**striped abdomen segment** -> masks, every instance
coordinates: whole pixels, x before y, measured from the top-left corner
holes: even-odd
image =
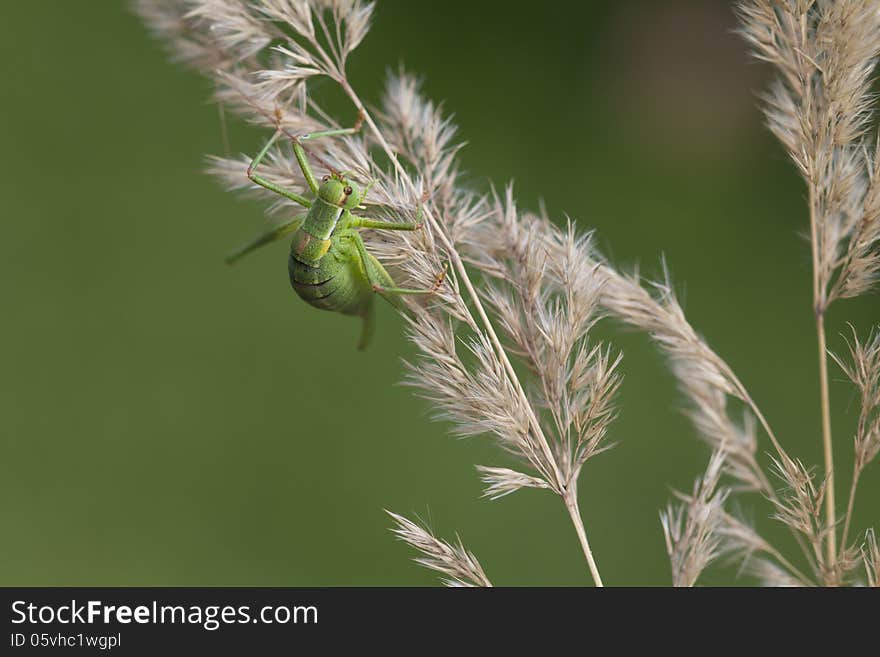
[[[363,315],[370,305],[372,298],[371,291],[365,289],[352,275],[351,267],[336,261],[332,254],[325,258],[314,266],[304,263],[291,253],[289,259],[289,274],[291,285],[298,296],[314,307],[350,315]]]
[[[337,268],[330,266],[332,258],[325,258],[332,244],[331,239],[319,239],[301,228],[294,233],[291,245],[289,261],[289,276],[292,287],[302,299],[319,308],[332,309],[333,297],[338,291]]]
[[[291,285],[298,295],[304,300],[312,305],[320,308],[332,310],[336,308],[336,296],[340,290],[340,283],[337,279],[338,272],[328,272],[326,267],[319,264],[314,267],[300,261],[291,253],[289,260],[289,273]]]

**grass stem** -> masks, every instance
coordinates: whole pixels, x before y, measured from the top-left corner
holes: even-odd
[[[597,587],[604,587],[604,586],[589,543],[578,505],[576,488],[570,487],[563,497],[566,507],[573,523],[586,559],[594,582]]]

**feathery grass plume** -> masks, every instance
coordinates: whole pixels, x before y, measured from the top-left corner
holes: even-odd
[[[816,488],[813,473],[808,470],[800,460],[784,456],[773,459],[773,471],[785,484],[782,495],[772,500],[775,508],[774,518],[778,520],[805,538],[812,548],[816,566],[824,581],[828,582],[833,565],[826,559],[822,546],[828,528],[821,521],[821,506],[827,490],[827,479]]]
[[[437,538],[427,528],[390,511],[386,511],[396,524],[391,533],[424,555],[413,560],[419,564],[444,575],[443,583],[450,587],[491,587],[492,585],[475,556],[464,547],[459,537],[454,544]]]
[[[874,530],[871,529],[866,532],[865,544],[862,548],[862,554],[867,580],[868,586],[875,587],[880,587],[880,548]]]
[[[744,0],[738,7],[744,37],[752,47],[756,57],[773,65],[778,74],[765,98],[767,124],[787,150],[809,188],[809,217],[813,272],[813,297],[818,343],[823,448],[827,483],[826,508],[826,560],[831,564],[837,557],[837,532],[833,450],[828,383],[825,317],[829,305],[836,299],[857,296],[869,290],[880,272],[880,194],[878,174],[877,143],[867,139],[875,114],[875,98],[870,89],[880,47],[880,13],[875,0]]]
[[[526,474],[499,468],[491,471],[490,490],[511,492],[524,486],[549,488],[563,498],[596,584],[601,582],[578,507],[576,482],[584,462],[604,449],[608,426],[614,417],[613,398],[619,384],[619,356],[589,342],[589,332],[596,320],[599,286],[588,238],[544,226],[539,236],[530,222],[517,213],[511,198],[483,197],[459,185],[454,126],[437,106],[421,97],[418,80],[403,72],[390,76],[381,108],[373,117],[347,79],[346,61],[367,32],[374,4],[355,0],[139,0],[134,6],[160,37],[172,43],[172,50],[216,82],[216,100],[257,125],[281,131],[288,137],[340,127],[309,95],[309,80],[320,75],[336,82],[365,124],[362,134],[308,144],[320,163],[373,183],[364,214],[413,221],[423,211],[424,230],[367,236],[368,249],[394,268],[398,282],[409,287],[432,288],[447,262],[451,267],[445,283],[429,301],[405,298],[408,333],[422,354],[409,368],[408,381],[419,387],[460,435],[490,434],[533,473]],[[511,276],[472,282],[460,250],[484,224],[503,225],[506,251],[493,252],[491,265]],[[299,193],[307,193],[288,144],[281,142],[271,148],[261,172],[269,180]],[[245,174],[248,158],[212,158],[211,171],[231,186],[271,200],[271,210],[285,210],[288,202],[250,183]],[[512,363],[519,357],[529,366],[531,380],[521,379]],[[490,315],[505,329],[504,339],[496,331]],[[521,240],[531,234],[540,240],[531,246]]]
[[[799,587],[803,586],[802,581],[793,576],[789,571],[781,567],[776,563],[768,559],[759,557],[750,561],[748,565],[748,571],[762,586],[769,587]]]
[[[727,562],[738,564],[740,572],[751,576],[765,584],[771,584],[770,579],[774,575],[773,586],[811,586],[814,582],[795,566],[774,546],[758,534],[751,522],[747,521],[739,515],[724,511],[717,532],[721,540],[719,556],[724,557]],[[731,495],[737,491],[728,487]]]
[[[476,466],[481,476],[481,480],[486,486],[483,496],[493,500],[499,499],[522,488],[550,488],[544,479],[531,476],[506,468],[483,466]]]
[[[527,213],[519,213],[513,200],[512,187],[508,187],[503,198],[493,195],[494,211],[491,216],[465,233],[463,246],[468,262],[484,274],[479,292],[502,331],[508,351],[518,357],[528,369],[534,381],[530,394],[531,403],[546,419],[545,432],[551,442],[553,457],[563,479],[559,494],[576,485],[580,471],[586,461],[610,447],[605,442],[609,426],[616,416],[614,398],[621,382],[618,372],[621,356],[600,345],[589,344],[590,331],[601,316],[599,305],[602,283],[590,235],[578,235],[571,224],[564,231],[546,220]],[[519,454],[529,460],[525,451]]]
[[[822,313],[834,299],[859,295],[868,290],[880,269],[880,254],[877,250],[880,233],[880,193],[877,187],[876,145],[866,139],[873,118],[875,99],[870,89],[880,45],[880,14],[875,0],[749,0],[739,4],[742,33],[754,50],[756,57],[775,66],[779,74],[765,97],[768,126],[786,147],[810,190],[811,232],[815,252],[817,311]]]
[[[443,317],[426,317],[417,309],[409,330],[423,357],[409,365],[408,382],[415,386],[441,410],[441,417],[452,420],[459,435],[494,434],[500,446],[534,472],[528,473],[508,468],[481,467],[489,498],[495,499],[524,487],[547,488],[562,497],[571,516],[595,580],[600,581],[577,507],[577,481],[585,462],[608,447],[605,441],[616,412],[613,401],[620,384],[619,357],[603,346],[589,344],[590,331],[599,317],[598,301],[601,284],[589,236],[579,236],[571,226],[566,231],[532,215],[518,213],[509,187],[504,196],[467,203],[471,215],[457,222],[460,249],[466,262],[484,275],[476,293],[501,330],[503,351],[525,364],[532,384],[525,396],[509,384],[507,365],[497,362],[493,345],[477,334],[457,340],[455,326]],[[457,351],[460,342],[467,351],[467,363]]]
[[[877,220],[876,153],[864,139],[873,114],[870,80],[880,48],[880,12],[874,2],[770,1],[757,0],[739,4],[744,33],[760,57],[779,67],[780,76],[767,99],[769,125],[792,154],[810,189],[811,231],[814,260],[814,292],[820,348],[820,371],[822,383],[823,437],[826,453],[826,478],[818,489],[803,464],[785,454],[761,413],[735,375],[709,348],[694,349],[701,342],[681,326],[684,319],[673,297],[669,308],[653,307],[636,280],[622,280],[612,271],[608,306],[617,317],[651,332],[672,358],[672,367],[692,404],[692,420],[709,443],[727,451],[727,474],[744,489],[762,490],[776,508],[775,517],[801,536],[800,544],[811,548],[806,556],[817,579],[826,584],[841,584],[856,564],[856,547],[845,545],[848,519],[843,532],[844,549],[836,550],[830,424],[825,353],[824,312],[833,299],[865,292],[876,275]],[[809,583],[778,551],[741,524],[731,525],[729,516],[725,528],[725,550],[746,561],[754,550],[766,554],[745,567],[765,583],[787,584]],[[856,463],[850,505],[863,464],[876,455],[872,421],[871,349],[857,344],[852,358],[864,365],[859,380],[848,372],[863,393],[863,412],[856,441]],[[747,413],[740,433],[726,412],[728,395],[743,401],[763,425],[776,449],[775,470],[786,487],[781,496],[776,493],[755,460],[754,419]],[[821,501],[826,501],[827,522],[821,522]]]
[[[217,45],[207,29],[193,29],[196,20],[187,14],[187,2],[180,0],[133,0],[134,11],[141,16],[154,35],[161,39],[176,61],[180,62],[195,70],[204,72],[226,68],[236,61]]]
[[[648,282],[654,294],[645,289],[638,275],[624,275],[605,262],[600,268],[605,278],[601,303],[609,315],[626,324],[648,333],[668,357],[671,369],[690,404],[687,411],[700,436],[717,452],[723,455],[723,471],[732,481],[727,487],[731,493],[757,491],[775,503],[779,496],[756,458],[758,442],[755,430],[756,418],[765,431],[779,459],[790,460],[760,409],[729,365],[715,353],[689,323],[675,295],[667,273],[662,281]],[[763,560],[775,559],[775,567],[793,581],[810,582],[779,550],[761,539],[765,545]],[[792,530],[814,574],[818,578],[821,571],[807,544],[800,535]],[[732,400],[746,404],[742,422],[734,421],[729,408]],[[731,558],[746,559],[750,553],[737,549],[734,545],[723,548]],[[745,567],[744,572],[755,574],[753,569]],[[795,487],[796,480],[787,484]]]
[[[704,475],[695,481],[691,495],[676,492],[679,502],[668,506],[660,515],[667,551],[671,562],[673,585],[677,587],[692,587],[705,569],[719,555],[721,543],[720,529],[724,521],[724,504],[730,491],[719,487],[724,461],[724,454],[717,450],[712,456]]]
[[[860,340],[853,328],[853,340],[849,343],[851,363],[834,354],[830,354],[847,376],[859,390],[861,406],[859,419],[854,441],[854,464],[841,544],[845,546],[850,529],[856,494],[860,478],[865,468],[880,452],[880,331],[875,330],[863,344]]]
[[[761,421],[774,445],[781,455],[784,451],[745,388],[727,364],[708,345],[689,323],[674,293],[667,273],[663,281],[648,282],[653,294],[644,288],[637,273],[629,276],[617,271],[608,264],[603,264],[601,270],[605,280],[601,302],[609,314],[618,320],[648,333],[668,356],[671,368],[682,391],[691,402],[688,413],[699,434],[709,445],[725,454],[725,471],[736,483],[737,489],[759,491],[772,495],[773,491],[756,459],[757,441],[754,416],[746,411],[741,423],[734,421],[728,410],[730,398],[744,402]]]

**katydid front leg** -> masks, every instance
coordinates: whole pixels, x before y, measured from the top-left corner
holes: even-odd
[[[301,142],[313,139],[324,137],[354,134],[359,131],[363,120],[361,115],[353,128],[335,129],[304,134],[293,139],[293,147],[295,156],[310,189],[313,193],[317,194],[319,186],[317,179],[314,174],[309,163],[307,154]]]
[[[260,176],[255,173],[256,169],[269,151],[271,147],[282,133],[282,130],[278,129],[250,164],[247,170],[247,177],[255,183],[269,190],[287,198],[299,204],[308,209],[312,207],[312,201],[301,195],[293,191],[285,189]]]

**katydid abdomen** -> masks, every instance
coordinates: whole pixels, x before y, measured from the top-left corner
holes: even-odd
[[[348,241],[344,235],[326,240],[317,240],[302,228],[294,233],[288,263],[288,268],[291,285],[300,298],[316,308],[338,312],[348,315],[366,316],[372,304],[373,292],[364,273],[360,271],[360,260],[348,255]]]

